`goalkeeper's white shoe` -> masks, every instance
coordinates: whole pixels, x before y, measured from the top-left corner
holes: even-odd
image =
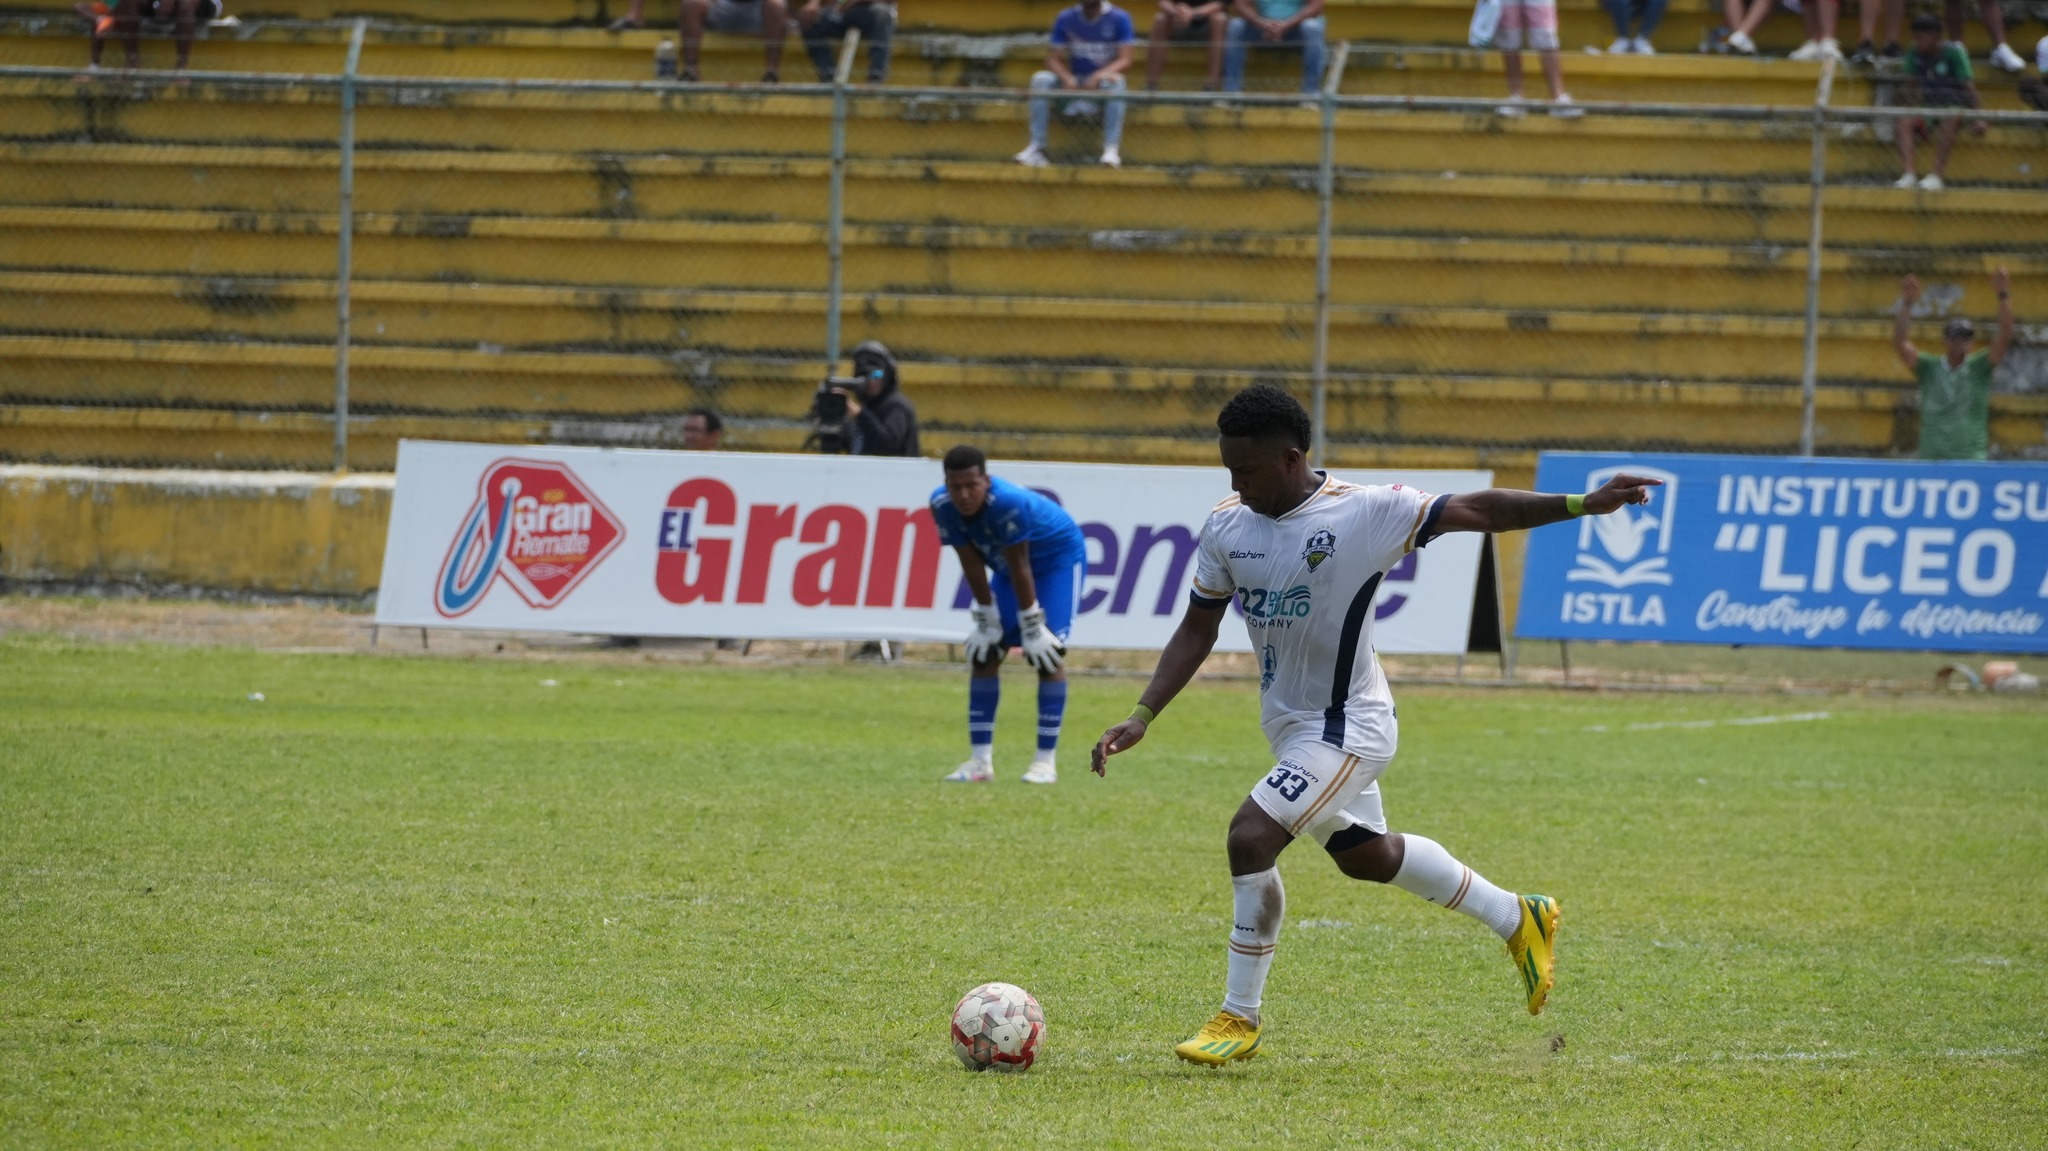
[[[1052,760],[1035,761],[1021,778],[1025,784],[1055,784],[1058,779],[1056,765]]]
[[[991,762],[977,759],[970,759],[959,766],[956,770],[944,777],[944,782],[984,783],[993,781],[994,776]]]

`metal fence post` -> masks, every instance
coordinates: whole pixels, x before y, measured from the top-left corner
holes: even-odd
[[[352,31],[341,86],[340,182],[338,231],[337,306],[333,448],[333,470],[346,471],[348,458],[349,370],[353,219],[355,126],[355,84],[368,21],[358,17]]]
[[[1802,374],[1802,407],[1800,455],[1811,457],[1815,452],[1819,302],[1822,250],[1822,232],[1827,126],[1826,114],[1837,62],[1831,57],[1824,61],[1814,106],[1811,169],[1810,233],[1808,247],[1803,369]]]
[[[1322,469],[1325,459],[1332,230],[1334,188],[1336,95],[1348,60],[1349,41],[1340,41],[1324,76],[1320,94],[1321,134],[1318,180],[1318,231],[1316,265],[1316,305],[1312,391],[1312,465]]]
[[[858,28],[847,30],[833,80],[833,111],[829,176],[828,237],[828,277],[826,329],[827,374],[836,372],[841,353],[844,204],[844,181],[846,150],[847,86],[861,36]]]

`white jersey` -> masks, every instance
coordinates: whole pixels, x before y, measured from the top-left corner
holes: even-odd
[[[1328,478],[1306,501],[1276,519],[1246,509],[1235,495],[1215,507],[1202,530],[1192,595],[1198,603],[1221,604],[1235,598],[1261,667],[1262,728],[1275,752],[1292,741],[1310,737],[1353,754],[1384,762],[1394,756],[1397,739],[1393,702],[1371,642],[1374,596],[1384,575],[1412,550],[1429,542],[1446,498],[1402,486],[1360,486]]]

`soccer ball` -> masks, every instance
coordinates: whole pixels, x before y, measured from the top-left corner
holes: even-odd
[[[1022,988],[1006,983],[994,982],[975,987],[960,1000],[953,1013],[951,1031],[955,1052],[968,1071],[994,1070],[1013,1073],[1028,1070],[1041,1050],[1045,1032],[1044,1014],[1037,1000]]]

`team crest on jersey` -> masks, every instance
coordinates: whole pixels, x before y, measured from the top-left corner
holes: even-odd
[[[625,535],[623,525],[565,465],[551,461],[500,459],[485,468],[476,499],[460,526],[435,583],[435,608],[443,617],[461,616],[476,606],[496,580],[503,579],[531,608],[552,609],[619,544]]]
[[[1336,537],[1329,529],[1320,529],[1311,535],[1305,545],[1302,556],[1311,571],[1315,571],[1322,563],[1332,557],[1336,549]]]

